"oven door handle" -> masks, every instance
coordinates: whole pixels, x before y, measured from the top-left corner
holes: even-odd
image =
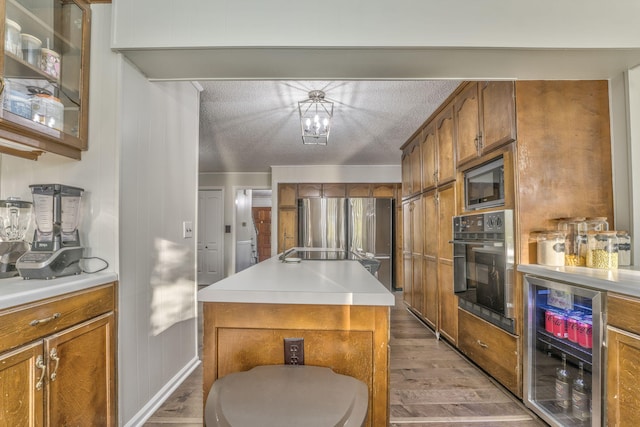
[[[466,244],[477,245],[487,246],[498,247],[504,247],[504,243],[499,241],[476,241],[454,240],[450,240],[449,243],[452,244],[461,244],[468,245]]]
[[[472,252],[483,253],[496,255],[502,255],[504,252],[504,248],[501,246],[494,246],[490,247],[477,247],[471,248]]]

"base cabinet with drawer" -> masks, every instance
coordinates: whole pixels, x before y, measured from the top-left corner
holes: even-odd
[[[462,309],[459,309],[458,318],[459,325],[458,334],[458,349],[518,397],[521,397],[521,389],[518,356],[519,340],[517,336],[510,334],[501,329]]]
[[[640,369],[640,326],[638,322],[640,315],[640,299],[609,293],[607,297],[607,336],[606,403],[607,425],[611,427],[618,426],[635,426],[640,425],[640,382],[638,382],[638,373]]]
[[[115,304],[116,298],[115,283],[105,285],[0,311],[0,388],[2,392],[0,398],[0,425],[11,426],[116,426],[115,323]]]

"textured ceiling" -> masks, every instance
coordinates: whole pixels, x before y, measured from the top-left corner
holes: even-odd
[[[272,165],[387,165],[400,164],[400,147],[455,89],[461,82],[452,80],[424,81],[238,81],[199,81],[204,89],[201,95],[200,120],[200,149],[199,166],[200,172],[269,172]],[[334,117],[328,146],[302,145],[297,102],[306,99],[310,90],[324,90],[327,100],[334,102]]]

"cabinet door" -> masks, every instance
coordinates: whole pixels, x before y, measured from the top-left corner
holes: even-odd
[[[479,83],[481,87],[482,117],[483,128],[482,149],[483,153],[513,141],[516,139],[515,95],[514,88],[514,82],[510,81],[492,81]]]
[[[355,198],[358,197],[362,197],[366,198],[371,196],[371,184],[365,184],[347,184],[347,197],[351,197]]]
[[[423,242],[424,242],[423,235],[423,226],[422,203],[420,198],[412,202],[411,219],[411,230],[412,252],[414,255],[418,255],[422,256],[424,251]]]
[[[436,191],[432,191],[423,195],[423,206],[424,228],[424,254],[435,259],[438,255],[438,241],[439,221],[436,202]]]
[[[322,184],[322,197],[329,197],[344,198],[346,195],[346,185],[342,183],[332,183],[328,184]]]
[[[449,107],[442,112],[436,119],[437,156],[437,180],[439,185],[445,184],[456,179],[456,169],[454,143],[454,129],[453,108]]]
[[[452,245],[448,242],[452,240],[452,217],[456,214],[455,205],[455,185],[450,185],[438,191],[438,295],[440,307],[439,324],[440,332],[448,338],[452,343],[457,343],[458,325],[458,304],[457,297],[454,293],[453,278],[453,252]]]
[[[637,374],[640,367],[640,336],[612,327],[607,327],[607,339],[608,347],[606,379],[607,393],[606,403],[607,413],[607,426],[635,426],[640,425],[640,385]]]
[[[411,190],[412,194],[420,192],[422,185],[421,183],[422,179],[421,167],[422,161],[421,157],[420,142],[421,141],[417,140],[412,147],[410,155],[411,173]]]
[[[413,289],[413,283],[412,260],[412,254],[408,252],[404,252],[403,255],[403,296],[404,302],[410,306],[412,306],[413,298],[412,299]]]
[[[51,426],[116,426],[115,411],[115,386],[114,313],[109,313],[58,333],[45,340],[45,352],[48,358],[48,380],[47,397],[49,420]]]
[[[284,207],[297,208],[297,184],[278,184],[278,207]]]
[[[457,164],[459,166],[478,157],[479,153],[479,111],[478,88],[477,83],[472,83],[455,99],[454,108],[456,130]]]
[[[422,147],[421,149],[422,155],[422,189],[427,190],[435,187],[437,183],[437,151],[435,127],[432,123],[423,130],[424,141],[421,143]]]
[[[412,281],[413,289],[412,302],[412,306],[416,311],[422,315],[424,315],[424,287],[422,271],[423,264],[423,260],[421,255],[412,255]]]
[[[411,170],[411,158],[409,154],[409,149],[405,149],[403,153],[401,158],[402,190],[402,197],[408,197],[412,192],[411,183],[412,185]]]
[[[22,426],[35,427],[43,426],[45,376],[46,368],[43,356],[43,349],[42,340],[36,343],[24,346],[12,351],[0,355],[0,424],[4,426]]]
[[[424,286],[424,318],[429,325],[436,330],[439,330],[438,319],[438,311],[439,303],[438,288],[437,261],[435,257],[425,256],[423,265],[424,265],[422,273]]]
[[[45,150],[76,159],[80,159],[80,150],[87,150],[88,126],[88,100],[90,16],[90,6],[82,1],[54,1],[48,0],[36,2],[21,0],[2,2],[8,23],[7,29],[14,29],[5,37],[2,76],[7,100],[0,110],[0,126],[3,137],[38,150]],[[23,43],[27,40],[32,48],[23,50],[19,43],[21,31]]]
[[[298,184],[298,198],[313,198],[318,197],[318,198],[322,196],[322,184],[303,184]]]
[[[396,198],[396,184],[374,184],[372,190],[372,197],[377,198]]]
[[[281,253],[290,248],[297,246],[297,210],[293,209],[280,209],[278,213],[278,253]]]

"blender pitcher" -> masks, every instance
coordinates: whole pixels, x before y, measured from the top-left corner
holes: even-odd
[[[83,255],[83,249],[80,244],[79,233],[77,229],[80,215],[81,197],[84,190],[80,188],[57,184],[39,184],[30,186],[32,192],[36,227],[31,250],[25,254],[17,261],[16,266],[21,276],[26,279],[48,279],[81,273],[80,261]]]
[[[24,240],[25,236],[30,224],[31,217],[32,203],[21,200],[17,198],[9,198],[6,200],[0,200],[0,278],[5,278],[17,276],[16,261],[25,253],[29,250],[29,246]]]

